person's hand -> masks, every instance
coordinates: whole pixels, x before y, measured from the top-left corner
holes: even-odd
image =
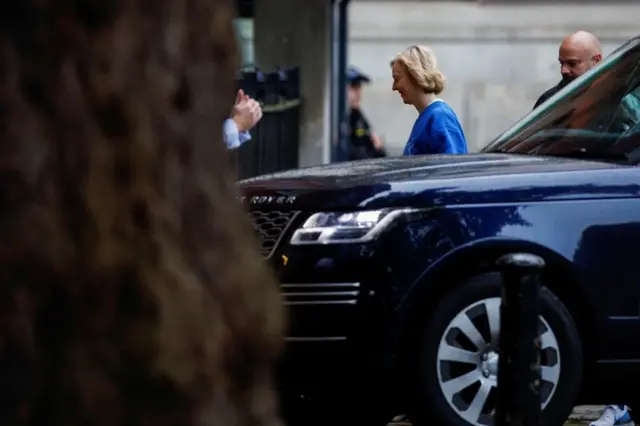
[[[259,103],[245,94],[242,90],[239,90],[234,106],[232,110],[231,119],[234,121],[240,132],[249,131],[257,124],[262,117],[262,110]]]
[[[236,99],[234,103],[234,107],[243,101],[246,101],[250,99],[250,97],[244,93],[245,92],[241,89],[239,89],[237,93]]]

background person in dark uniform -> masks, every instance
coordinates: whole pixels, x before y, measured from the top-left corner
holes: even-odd
[[[347,71],[348,91],[347,96],[349,104],[348,119],[348,135],[349,139],[348,154],[348,160],[354,160],[383,157],[387,155],[381,140],[379,136],[372,131],[369,122],[365,117],[361,109],[362,84],[370,82],[370,78],[351,66]]]

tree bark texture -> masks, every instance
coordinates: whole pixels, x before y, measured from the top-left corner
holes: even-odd
[[[0,3],[0,425],[101,426],[278,425],[276,398],[272,388],[272,366],[281,348],[283,316],[277,285],[255,248],[250,224],[236,198],[235,181],[222,140],[222,124],[234,100],[233,78],[238,62],[232,22],[234,12],[231,0],[7,0]]]

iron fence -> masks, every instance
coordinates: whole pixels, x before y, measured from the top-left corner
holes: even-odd
[[[291,68],[265,73],[257,69],[243,71],[237,81],[237,87],[243,89],[246,94],[262,103],[263,117],[256,127],[251,131],[252,139],[244,144],[238,149],[231,151],[232,161],[236,168],[238,178],[243,179],[263,174],[297,168],[300,138],[300,77],[299,68]]]

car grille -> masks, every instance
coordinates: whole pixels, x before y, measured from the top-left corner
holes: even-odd
[[[273,210],[267,211],[255,210],[251,212],[254,225],[254,229],[258,237],[260,245],[260,252],[265,258],[270,257],[298,213],[297,211],[281,211]]]
[[[297,284],[287,283],[281,284],[281,287],[285,305],[356,305],[360,292],[360,283],[356,282],[354,283],[301,283]]]

